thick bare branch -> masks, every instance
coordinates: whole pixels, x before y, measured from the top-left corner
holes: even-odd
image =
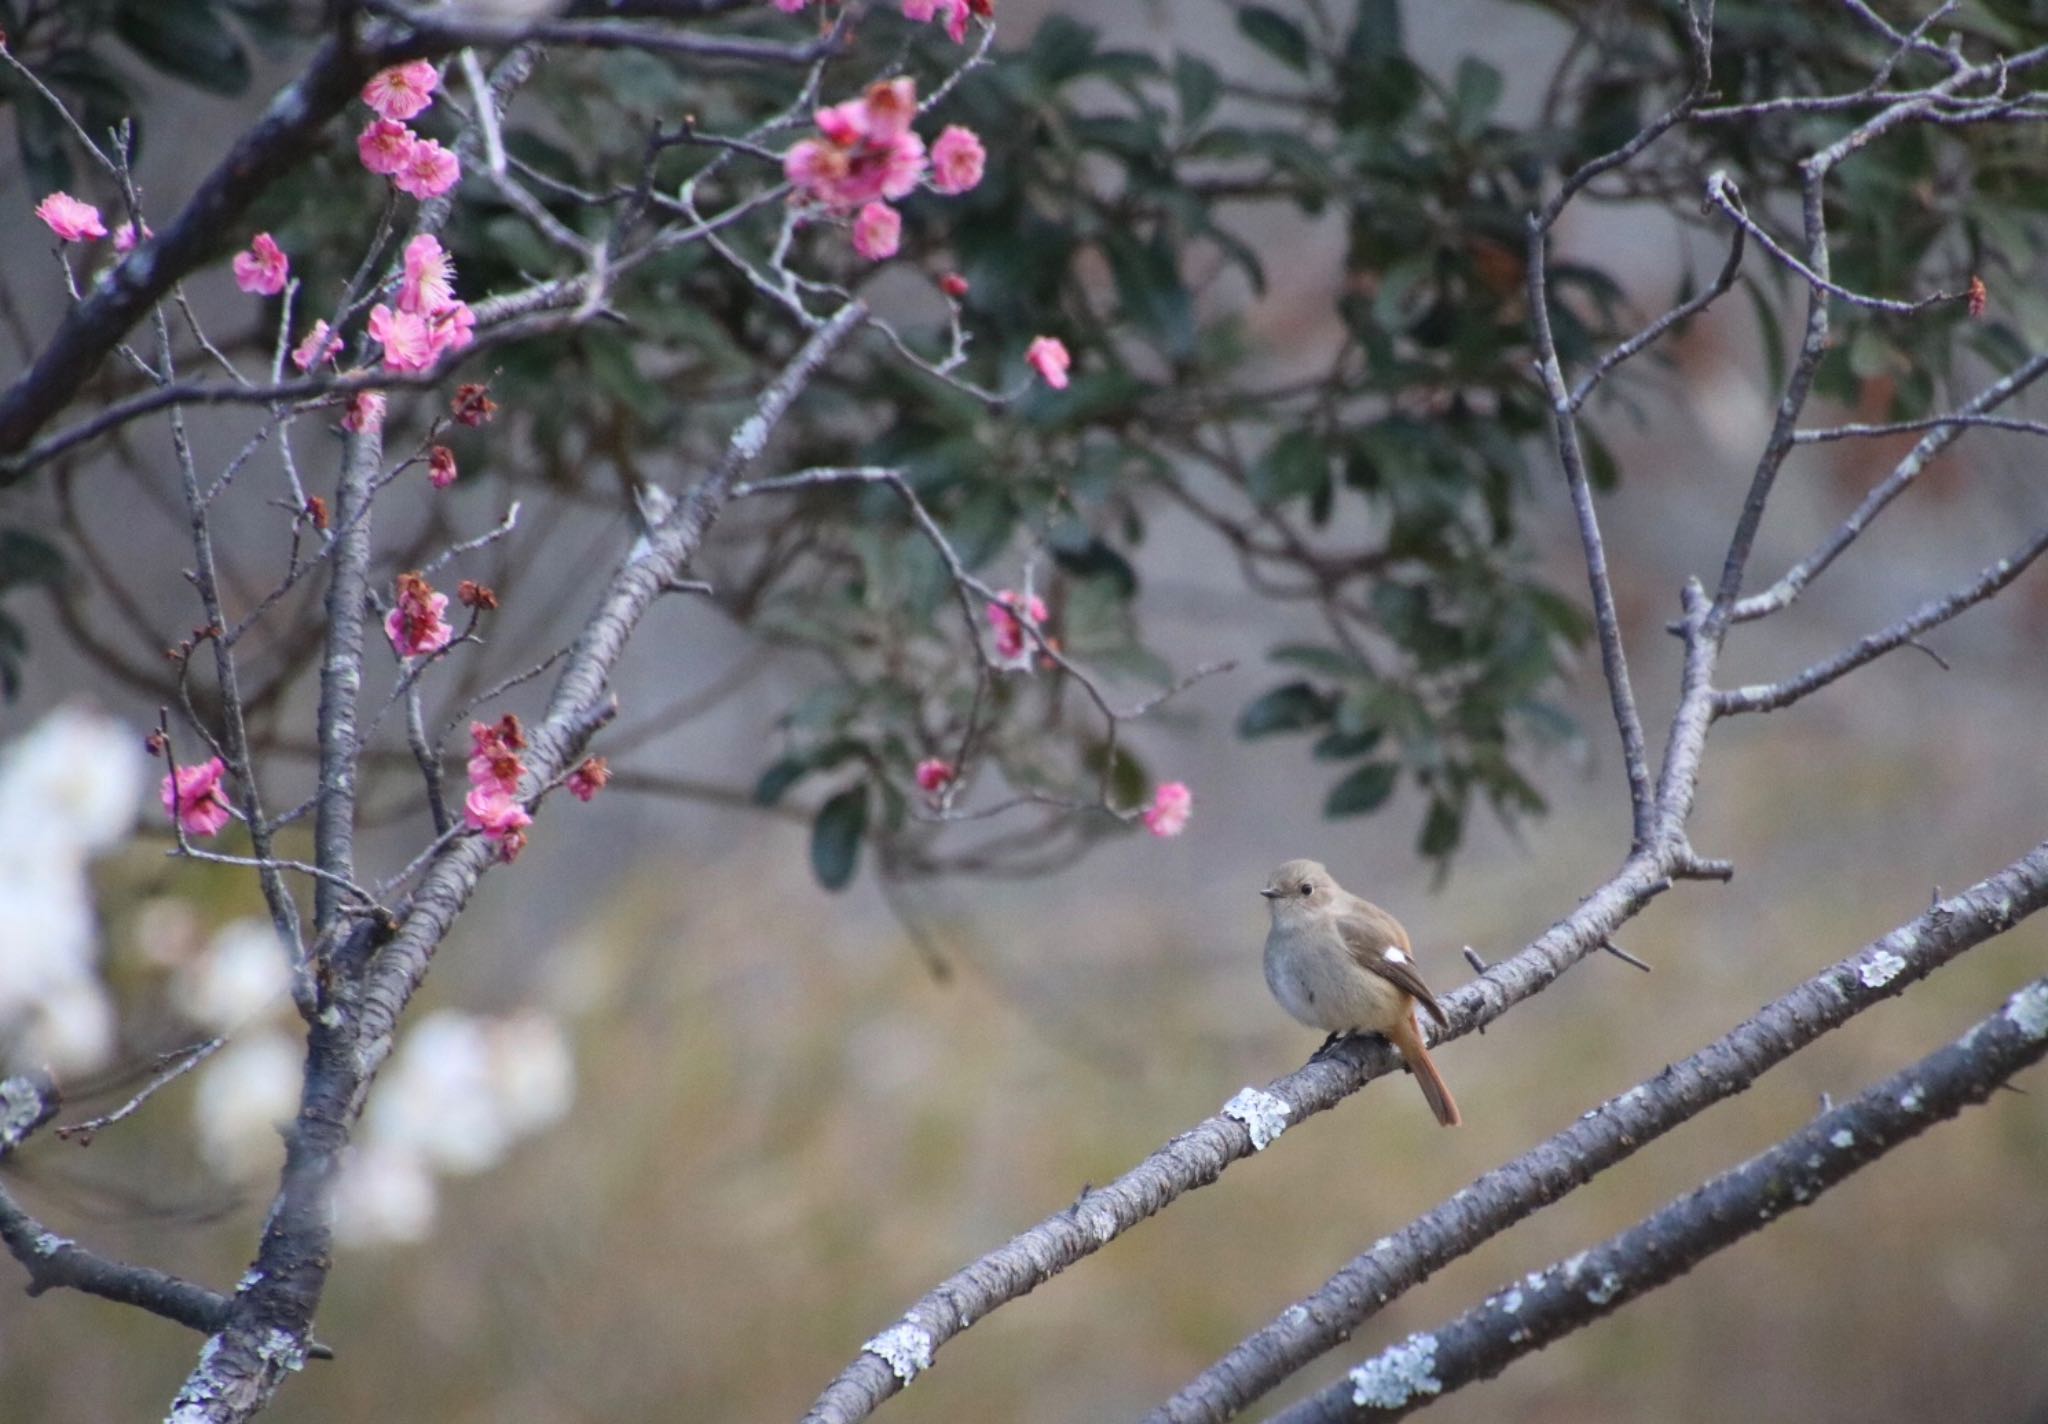
[[[1482,1175],[1464,1189],[1363,1253],[1218,1360],[1146,1419],[1149,1424],[1218,1424],[1238,1413],[1310,1362],[1347,1340],[1386,1304],[1542,1207],[1563,1197],[1713,1105],[1743,1091],[1762,1074],[1863,1011],[1902,992],[1946,963],[2048,905],[2048,842],[1992,876],[1946,900],[1794,988],[1719,1039],[1615,1097],[1515,1159]]]
[[[1799,1207],[1921,1133],[1989,1097],[2015,1074],[2048,1056],[2048,977],[2031,982],[1957,1040],[1817,1118],[1810,1125],[1607,1241],[1508,1285],[1443,1328],[1410,1337],[1353,1369],[1343,1382],[1276,1416],[1273,1424],[1319,1424],[1400,1418],[1471,1382],[1495,1376],[1515,1360],[1611,1313]]]

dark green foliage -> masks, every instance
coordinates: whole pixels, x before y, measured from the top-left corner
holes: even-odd
[[[912,371],[873,341],[842,354],[779,436],[780,465],[876,463],[900,468],[970,569],[996,586],[1023,588],[1027,561],[1064,652],[1135,699],[1172,681],[1145,638],[1146,538],[1165,509],[1194,521],[1201,556],[1238,561],[1255,595],[1297,600],[1315,631],[1274,650],[1217,644],[1207,655],[1280,666],[1279,685],[1249,684],[1238,730],[1249,738],[1294,733],[1331,775],[1328,815],[1417,808],[1421,853],[1446,861],[1480,802],[1509,821],[1542,810],[1532,756],[1576,732],[1555,706],[1563,664],[1589,633],[1580,584],[1554,589],[1531,575],[1522,520],[1533,488],[1559,478],[1527,331],[1526,218],[1570,170],[1633,137],[1689,80],[1677,6],[1658,0],[1596,6],[1525,0],[1556,23],[1540,114],[1476,55],[1424,70],[1408,51],[1397,0],[1323,6],[1236,4],[1228,53],[1153,55],[1109,47],[1087,23],[1058,14],[959,84],[921,130],[966,123],[990,150],[986,181],[965,197],[907,199],[901,269],[965,275],[966,381],[1024,395],[1002,410]],[[906,789],[919,759],[958,756],[974,708],[970,761],[999,768],[1008,789],[1133,807],[1153,779],[1057,670],[983,681],[966,639],[989,640],[985,609],[961,610],[945,568],[892,490],[823,488],[721,529],[706,569],[734,616],[810,672],[755,795],[817,806],[812,862],[825,884],[846,883],[865,839],[933,842]],[[2032,128],[1992,126],[1889,135],[1844,167],[1829,194],[1836,280],[1896,298],[1987,281],[1991,312],[1971,326],[1953,306],[1905,320],[1838,307],[1823,392],[1884,418],[1921,415],[1953,391],[1959,349],[1999,362],[2048,341],[2048,300],[2035,295],[2048,160]],[[514,474],[607,498],[665,458],[701,467],[796,338],[790,319],[701,243],[640,263],[612,297],[626,321],[500,350],[496,391],[535,456]],[[742,134],[787,106],[789,72],[558,50],[524,95],[506,137],[513,155],[555,183],[598,194],[631,188],[648,126],[692,113],[705,133]],[[124,55],[225,93],[244,81],[244,42],[274,29],[284,7],[220,0],[97,0],[25,38],[40,73],[100,127],[127,111]],[[1841,125],[1809,119],[1681,126],[1609,184],[1650,242],[1685,232],[1697,290],[1725,252],[1726,223],[1699,210],[1701,175],[1725,167],[1766,222],[1796,212],[1797,160]],[[1856,91],[1887,56],[1884,42],[1838,7],[1721,0],[1712,80],[1720,101]],[[1316,352],[1262,350],[1242,317],[1270,280],[1272,214],[1289,210],[1334,223],[1345,244],[1335,323]],[[265,221],[297,235],[293,262],[311,291],[335,289],[340,235],[361,230],[366,186],[339,125],[332,146],[280,185]],[[1551,316],[1569,376],[1650,319],[1656,306],[1567,252],[1550,267]],[[471,184],[447,233],[467,292],[500,291],[560,265],[520,215]],[[960,55],[938,29],[877,12],[824,84],[829,103],[897,60],[927,91]],[[780,180],[765,157],[681,144],[661,152],[652,191],[670,198],[694,175],[707,214]],[[1759,377],[1777,385],[1804,295],[1753,254],[1741,280],[1762,326]],[[797,233],[793,259],[808,275],[858,286],[869,271],[830,222]],[[1959,20],[1967,45],[2010,42],[2039,28],[2038,4],[1999,0]],[[24,160],[48,188],[69,140],[11,88]],[[1028,382],[1021,352],[1044,332],[1073,350],[1073,385],[1057,395]],[[1595,402],[1581,431],[1596,489],[1624,478],[1598,426],[1626,407]],[[772,250],[783,213],[770,205],[721,234],[757,262]],[[948,341],[936,297],[904,338],[935,359]],[[556,218],[588,232],[605,218],[539,185]],[[710,23],[787,36],[788,25],[757,7]],[[1937,79],[1936,62],[1908,55],[1892,87]],[[18,633],[0,623],[0,673],[11,669]],[[779,152],[802,128],[761,139]],[[1081,817],[1084,837],[1118,823]]]

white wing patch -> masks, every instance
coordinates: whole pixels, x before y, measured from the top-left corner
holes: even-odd
[[[1386,961],[1395,964],[1407,963],[1410,957],[1399,948],[1391,945],[1383,949],[1383,955]]]

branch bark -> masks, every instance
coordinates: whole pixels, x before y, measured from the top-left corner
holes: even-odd
[[[1353,1259],[1316,1291],[1300,1299],[1209,1367],[1146,1419],[1148,1424],[1213,1424],[1232,1417],[1313,1360],[1342,1343],[1386,1304],[1537,1210],[1562,1198],[1661,1136],[1746,1088],[1765,1072],[1879,1002],[1898,995],[1945,964],[2048,905],[2048,842],[2007,867],[1927,911],[1789,991],[1713,1043],[1608,1101],[1520,1156],[1486,1173],[1449,1199]]]
[[[2048,1056],[2048,977],[2034,980],[1956,1041],[1868,1089],[1777,1144],[1599,1245],[1512,1283],[1437,1331],[1417,1334],[1353,1369],[1346,1380],[1275,1416],[1273,1424],[1335,1424],[1400,1418],[1612,1312],[1802,1205],[1931,1127],[1986,1099],[2013,1075]]]
[[[474,835],[455,841],[431,863],[395,927],[359,920],[330,957],[332,996],[309,1026],[307,1069],[299,1114],[287,1136],[286,1163],[255,1260],[238,1288],[225,1322],[210,1339],[170,1408],[172,1424],[225,1424],[248,1419],[268,1403],[285,1377],[304,1364],[312,1320],[330,1267],[329,1190],[375,1074],[392,1050],[398,1018],[429,969],[434,952],[495,857],[489,844]],[[779,420],[836,349],[867,319],[864,305],[850,301],[808,338],[735,431],[723,458],[652,535],[648,552],[618,570],[567,659],[546,713],[529,735],[529,795],[554,781],[613,710],[604,687],[634,628],[696,551],[744,470],[760,457]]]

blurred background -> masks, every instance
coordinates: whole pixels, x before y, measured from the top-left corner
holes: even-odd
[[[1237,716],[1269,679],[1263,655],[1313,623],[1303,610],[1249,597],[1208,527],[1165,506],[1136,550],[1143,643],[1176,669],[1239,660],[1129,732],[1149,770],[1195,789],[1194,821],[1182,837],[1112,836],[1054,874],[819,887],[807,868],[807,823],[749,797],[777,720],[810,682],[710,604],[671,599],[644,627],[616,685],[627,712],[722,689],[716,708],[613,758],[622,779],[588,807],[552,803],[515,868],[492,875],[440,954],[414,1020],[438,1024],[439,1049],[404,1047],[377,1100],[452,1058],[479,1072],[526,1072],[530,1121],[493,1121],[363,1209],[384,1226],[343,1247],[318,1323],[340,1360],[309,1367],[271,1411],[279,1421],[788,1419],[931,1283],[1124,1169],[1235,1092],[1295,1068],[1317,1041],[1270,1002],[1259,973],[1265,872],[1307,854],[1405,920],[1433,985],[1467,978],[1459,946],[1507,956],[1596,887],[1627,850],[1627,802],[1592,650],[1569,665],[1559,699],[1581,728],[1532,764],[1550,811],[1512,831],[1477,813],[1449,870],[1416,854],[1421,795],[1408,783],[1373,817],[1324,819],[1328,772],[1290,738],[1241,739]],[[2035,574],[1930,638],[1951,669],[1907,651],[1782,714],[1722,724],[1710,743],[1692,841],[1738,866],[1732,885],[1682,884],[1620,936],[1653,974],[1598,956],[1488,1031],[1439,1055],[1468,1125],[1442,1132],[1405,1079],[1382,1081],[954,1342],[887,1414],[906,1421],[1108,1419],[1142,1412],[1380,1236],[1860,945],[2042,838],[2048,578]],[[2025,1080],[1647,1299],[1437,1406],[1442,1419],[2048,1419],[2048,1331],[2037,1267],[2048,1247],[2048,1104]],[[1948,1040],[2043,968],[2048,932],[2029,924],[1981,948],[1403,1298],[1281,1401],[1509,1280],[1597,1241],[1805,1122],[1823,1094],[1844,1095]],[[1684,577],[1716,571],[1773,399],[1752,307],[1731,301],[1688,330],[1603,430],[1623,478],[1601,505],[1644,718],[1658,745],[1677,682],[1676,642],[1661,631]],[[203,1138],[200,1072],[85,1148],[44,1135],[9,1168],[9,1188],[49,1225],[105,1251],[227,1287],[248,1262],[276,1163],[260,1092],[233,1144]],[[1971,575],[2048,514],[2036,449],[2018,435],[1970,435],[1792,610],[1736,633],[1724,683],[1787,674]],[[0,1419],[64,1424],[161,1413],[198,1346],[177,1326],[64,1291],[28,1301],[11,1262],[0,1269]],[[261,901],[237,873],[166,863],[148,840],[93,862],[104,974],[123,1003],[182,997],[191,1020],[264,1001],[217,961]],[[1251,217],[1271,284],[1245,311],[1261,374],[1278,381],[1336,343],[1346,235],[1341,219],[1276,206]],[[517,546],[497,580],[519,618],[499,639],[526,647],[571,628],[631,533],[615,502],[522,488],[540,543]],[[1504,73],[1503,113],[1532,113],[1562,30],[1528,5],[1406,6],[1415,62],[1442,75],[1476,52]],[[1813,447],[1792,458],[1759,541],[1752,587],[1804,553],[1904,451],[1888,440]],[[0,731],[12,743],[57,707],[97,706],[140,740],[156,704],[109,677],[43,603],[20,601],[34,654]],[[1578,215],[1563,246],[1615,274],[1633,311],[1660,309],[1692,252],[1685,236],[1623,205]],[[1269,63],[1220,6],[1073,6],[1117,44],[1164,55],[1186,46],[1257,82]],[[0,178],[9,288],[24,330],[46,333],[60,308],[18,168]],[[1561,480],[1539,450],[1522,530],[1531,567],[1581,604],[1585,590]],[[240,101],[166,87],[151,96],[159,133],[227,134],[262,105],[267,71]],[[188,190],[215,147],[196,138],[152,147],[144,177],[167,200]],[[87,511],[141,556],[163,527],[141,502]],[[448,518],[481,529],[502,513],[505,490],[487,478],[457,487]],[[193,1039],[162,1020],[121,1028],[129,1062]],[[1021,43],[1059,6],[1003,0],[1004,44]],[[189,598],[175,559],[152,558],[145,594],[169,607]],[[367,852],[387,869],[412,853],[418,828],[394,823]],[[446,1118],[376,1126],[391,1137],[452,1132]],[[200,302],[232,294],[218,273],[192,284]]]

